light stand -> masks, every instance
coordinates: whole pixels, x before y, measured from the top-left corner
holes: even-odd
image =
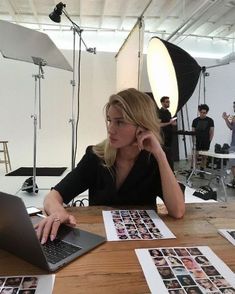
[[[81,61],[81,48],[82,42],[85,47],[86,51],[90,53],[96,54],[96,48],[87,47],[87,46],[82,37],[83,30],[72,20],[65,9],[66,5],[61,2],[56,5],[56,6],[53,12],[49,16],[51,20],[60,24],[62,12],[66,17],[72,24],[71,30],[73,31],[73,63],[72,61],[73,67],[73,79],[71,80],[72,90],[71,114],[71,119],[70,117],[69,123],[71,123],[71,130],[72,134],[71,139],[72,140],[71,145],[71,170],[75,168],[75,164],[77,149],[77,133],[79,117],[79,111],[80,91]],[[76,43],[76,33],[79,37],[78,60],[77,69],[78,67],[78,75],[77,79],[78,83],[77,100],[77,118],[75,122],[74,108],[76,84],[75,78],[76,58],[75,59]]]
[[[34,194],[38,193],[38,188],[36,182],[36,170],[37,148],[37,128],[38,118],[39,115],[39,129],[41,129],[41,79],[44,79],[44,72],[42,67],[46,65],[46,61],[41,58],[33,57],[32,58],[35,65],[38,65],[38,74],[31,75],[34,79],[35,85],[34,106],[34,114],[30,115],[33,120],[33,126],[34,131],[33,134],[34,138],[33,143],[34,141],[33,148],[33,170],[32,183],[27,180],[26,181],[21,188],[17,193],[21,190],[23,191],[27,191]],[[38,115],[37,117],[37,103],[38,105]]]
[[[201,170],[197,169],[197,159],[196,142],[196,137],[195,133],[191,132],[192,134],[192,170],[188,176],[187,178],[186,176],[186,183],[190,188],[192,185],[190,181],[190,180],[193,175],[198,175],[196,174],[202,172]]]
[[[35,83],[34,112],[31,116],[33,120],[34,129],[33,148],[33,176],[26,180],[22,187],[19,191],[25,191],[36,194],[38,190],[36,183],[36,167],[37,135],[37,125],[38,121],[37,112],[37,103],[39,106],[39,126],[41,129],[41,81],[44,77],[43,67],[45,65],[65,70],[72,71],[71,67],[65,58],[52,41],[46,34],[8,22],[0,20],[0,36],[1,34],[0,50],[4,58],[5,58],[37,64],[38,68],[38,74],[33,75]]]
[[[34,108],[34,114],[30,117],[33,118],[34,126],[34,148],[33,167],[33,183],[32,187],[34,195],[38,190],[36,184],[36,164],[37,144],[37,96],[37,81],[38,83],[38,103],[39,113],[38,111],[39,117],[39,127],[41,130],[41,79],[44,79],[44,72],[42,67],[46,65],[46,63],[43,59],[39,58],[32,57],[34,62],[34,64],[38,65],[38,73],[37,75],[33,75],[35,82],[35,89]]]
[[[205,70],[208,69],[204,66],[200,69],[202,70],[203,80],[203,101],[204,105],[206,102],[206,77],[210,76],[209,75],[209,73]]]
[[[226,65],[230,63],[229,62],[225,62],[223,63],[210,66],[203,66],[202,65],[201,70],[203,77],[203,102],[205,105],[206,101],[206,77],[210,76],[210,73],[207,72],[207,69],[213,68]]]
[[[186,140],[185,134],[183,132],[183,140],[182,138],[184,147],[185,155],[186,160],[188,157],[187,151]],[[183,110],[181,107],[180,112],[181,118],[182,130],[185,131],[184,117]]]

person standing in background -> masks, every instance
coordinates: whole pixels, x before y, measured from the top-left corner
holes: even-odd
[[[173,136],[173,127],[176,126],[176,118],[172,118],[171,112],[170,112],[168,108],[170,107],[170,98],[167,96],[163,96],[160,100],[162,106],[158,111],[158,116],[160,120],[161,134],[163,138],[163,144],[169,155],[172,162],[172,170],[174,170],[174,164],[172,148]]]
[[[229,129],[232,130],[232,138],[230,147],[229,152],[231,153],[235,152],[235,116],[226,115],[228,114],[225,112],[223,112],[222,116],[225,121],[226,124]],[[230,164],[233,177],[232,181],[226,185],[229,187],[234,188],[235,188],[235,159],[231,159],[229,160],[229,164]],[[233,108],[235,113],[235,100],[233,103]]]
[[[164,140],[164,146],[169,149],[171,149],[172,144],[173,132],[173,126],[176,126],[176,121],[172,116],[169,110],[168,109],[170,106],[170,98],[167,96],[163,96],[160,100],[162,106],[159,110],[159,111],[158,115],[161,122],[160,124]]]
[[[193,120],[192,125],[192,131],[194,131],[196,135],[196,151],[197,155],[196,156],[196,161],[198,158],[198,151],[208,151],[210,148],[210,144],[213,138],[214,134],[214,123],[213,119],[207,116],[209,109],[208,105],[206,104],[202,104],[198,106],[198,108],[199,116]],[[207,156],[201,156],[200,169],[203,171],[206,166],[207,160]],[[204,174],[200,172],[200,177],[204,179]]]

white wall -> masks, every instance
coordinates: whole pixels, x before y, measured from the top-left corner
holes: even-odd
[[[33,160],[33,120],[29,117],[33,113],[34,97],[34,81],[32,77],[38,71],[37,66],[23,62],[5,59],[0,55],[0,139],[9,140],[9,148],[13,169],[23,166],[32,166]],[[45,67],[45,78],[42,82],[42,129],[38,131],[37,166],[71,166],[71,126],[68,122],[71,117],[71,84],[72,74],[62,70]],[[82,52],[82,73],[80,107],[80,119],[78,135],[78,150],[77,161],[81,158],[87,145],[96,143],[102,140],[106,134],[103,113],[103,107],[110,94],[114,93],[116,88],[116,74],[115,53],[98,53],[94,55]],[[235,64],[208,69],[210,76],[206,78],[206,102],[210,108],[209,116],[215,120],[215,137],[212,144],[230,142],[231,134],[221,117],[223,110],[232,113],[232,103],[235,99]],[[197,88],[188,103],[189,122],[196,117],[198,98],[198,90]],[[150,91],[146,73],[143,71],[141,90]],[[200,60],[199,65],[204,66],[216,63],[214,61]],[[71,62],[71,52],[66,51],[65,55]],[[180,138],[181,144],[180,148],[182,159],[184,155],[182,143]]]
[[[9,149],[13,169],[22,166],[32,166],[33,162],[33,121],[30,116],[34,113],[34,80],[31,75],[39,72],[36,65],[23,62],[6,59],[0,56],[0,79],[1,83],[0,90],[0,140],[9,140]],[[72,88],[70,84],[72,77],[72,73],[54,68],[44,67],[45,75],[45,79],[41,81],[42,97],[42,129],[37,131],[37,166],[71,166],[71,126],[68,121],[71,117],[72,94]],[[103,106],[107,100],[110,94],[114,93],[116,85],[115,59],[113,53],[97,53],[97,55],[92,55],[82,51],[82,65],[80,107],[80,118],[78,134],[78,149],[77,160],[81,157],[84,152],[87,145],[96,143],[102,140],[106,134],[104,126],[103,111]],[[63,52],[69,61],[72,59],[70,51]]]

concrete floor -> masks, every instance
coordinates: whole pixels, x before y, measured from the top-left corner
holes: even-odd
[[[188,186],[195,189],[199,188],[201,186],[209,185],[212,189],[217,191],[217,200],[220,201],[224,201],[225,199],[225,193],[221,182],[219,177],[214,176],[216,175],[208,174],[204,174],[204,180],[200,177],[199,173],[194,174],[191,178],[189,182],[187,182],[187,176],[189,176],[191,170],[190,167],[191,164],[190,161],[182,160],[174,163],[174,168],[177,179]],[[230,188],[225,185],[225,187],[227,194],[227,198],[228,202],[231,201],[235,201],[235,189],[231,188]],[[224,167],[225,171],[225,175],[224,182],[227,183],[231,181],[232,176],[230,170],[228,170]],[[217,175],[220,175],[220,170],[214,170],[213,173]],[[206,171],[211,174],[212,170],[208,167],[205,171]]]
[[[26,206],[33,206],[42,207],[45,195],[49,192],[51,187],[52,187],[57,183],[69,172],[69,167],[66,171],[62,176],[58,177],[37,177],[36,182],[40,190],[37,195],[35,195],[25,192],[20,191],[21,187],[24,182],[28,177],[5,177],[5,170],[3,164],[0,167],[0,191],[15,195],[22,198]],[[186,184],[187,188],[185,192],[185,202],[188,203],[203,202],[203,200],[199,198],[194,196],[193,193],[198,187],[206,185],[210,182],[210,184],[212,188],[217,190],[218,201],[224,201],[224,193],[222,185],[215,180],[214,178],[211,182],[210,181],[211,176],[205,174],[205,179],[202,179],[198,176],[193,176],[190,181],[190,186],[186,182],[186,175],[189,174],[184,171],[190,169],[190,163],[184,160],[174,163],[176,177],[179,181]],[[228,201],[235,201],[235,189],[229,188],[226,187],[228,197]],[[75,199],[85,198],[83,197],[87,195],[87,190],[84,193]],[[230,180],[231,176],[227,175],[226,181]],[[160,202],[160,200],[157,201]]]

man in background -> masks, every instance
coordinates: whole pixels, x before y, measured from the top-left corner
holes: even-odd
[[[162,106],[159,110],[158,116],[159,114],[159,119],[161,120],[161,124],[160,125],[162,130],[162,134],[164,139],[164,146],[170,150],[172,146],[173,130],[173,126],[176,126],[176,120],[174,117],[173,119],[170,112],[168,109],[170,106],[170,98],[167,96],[163,96],[160,100]]]
[[[160,100],[162,106],[158,111],[158,115],[161,122],[160,124],[161,128],[161,134],[163,138],[164,146],[167,150],[168,156],[171,161],[172,167],[171,165],[173,171],[174,169],[174,156],[172,151],[173,131],[173,126],[176,126],[176,118],[172,118],[172,116],[169,110],[168,109],[170,106],[170,98],[167,96],[163,96]]]
[[[198,108],[199,116],[193,120],[192,125],[192,131],[194,131],[196,136],[196,160],[199,160],[198,151],[208,151],[210,148],[210,144],[213,138],[214,134],[214,123],[213,119],[207,116],[209,109],[208,105],[206,104],[202,104],[198,106]],[[201,156],[200,168],[202,171],[205,169],[207,161],[207,156]],[[204,179],[204,174],[200,172],[200,177]]]
[[[235,116],[226,115],[228,114],[225,111],[222,115],[222,116],[224,119],[226,124],[231,131],[232,129],[232,138],[230,147],[229,152],[231,153],[235,152]],[[230,159],[229,163],[230,163],[232,173],[233,177],[232,181],[226,185],[232,188],[235,188],[235,159]],[[233,103],[233,108],[235,113],[235,100]]]

